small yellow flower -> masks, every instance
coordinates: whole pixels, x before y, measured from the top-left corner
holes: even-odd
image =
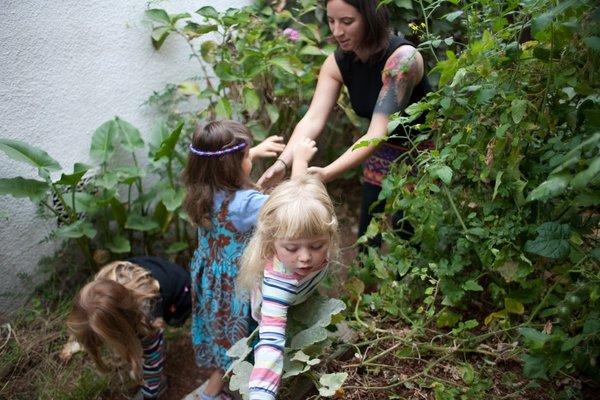
[[[425,23],[422,22],[420,25],[423,29],[424,28],[426,27]]]
[[[416,24],[411,22],[411,23],[408,24],[410,29],[414,31],[417,31],[419,29],[417,25]]]

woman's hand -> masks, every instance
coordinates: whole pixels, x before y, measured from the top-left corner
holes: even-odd
[[[283,142],[283,137],[279,136],[270,136],[263,141],[259,144],[253,147],[249,150],[249,154],[252,161],[257,158],[264,158],[275,157],[285,149],[285,145]]]
[[[260,178],[257,183],[257,186],[262,190],[267,190],[272,188],[282,181],[285,177],[286,173],[286,165],[280,160],[276,160],[276,162],[267,169]]]

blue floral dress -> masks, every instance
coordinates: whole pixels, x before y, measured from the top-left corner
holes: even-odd
[[[241,190],[230,194],[216,193],[214,204],[214,212],[211,218],[211,228],[198,228],[198,247],[194,254],[191,264],[192,294],[192,326],[191,331],[196,363],[199,367],[228,369],[231,359],[226,355],[226,351],[239,340],[249,334],[249,325],[251,321],[249,301],[236,297],[235,282],[238,271],[238,263],[255,224],[260,208],[268,196],[254,190]]]

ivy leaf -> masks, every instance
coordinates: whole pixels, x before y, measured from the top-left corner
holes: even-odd
[[[82,220],[79,220],[72,224],[59,228],[56,232],[57,236],[65,238],[71,238],[75,239],[85,236],[91,239],[94,238],[97,232],[96,230],[90,222]]]
[[[319,395],[326,397],[330,397],[334,396],[341,387],[344,382],[347,378],[348,374],[344,372],[340,373],[334,373],[322,375],[319,380],[321,386],[319,389]]]
[[[204,6],[197,10],[196,13],[208,19],[212,19],[217,20],[219,19],[219,15],[217,11],[211,6]]]
[[[22,198],[27,197],[33,202],[37,203],[43,199],[50,187],[46,182],[31,179],[27,179],[20,177],[16,177],[14,178],[0,178],[0,195],[10,195],[16,198]]]
[[[522,120],[526,112],[528,102],[525,100],[513,100],[511,103],[511,110],[512,118],[514,123],[517,124]]]
[[[571,233],[570,226],[566,224],[559,224],[556,222],[548,222],[539,226],[536,230],[538,234],[537,238],[534,241],[530,240],[525,243],[525,250],[530,253],[553,259],[558,259],[566,256],[569,252],[569,240]]]
[[[431,171],[432,176],[437,177],[448,186],[451,183],[453,172],[451,168],[445,165],[441,165],[443,166],[436,167]]]
[[[27,163],[28,164],[39,169],[43,169],[49,171],[57,171],[61,169],[61,165],[46,152],[21,141],[8,139],[0,138],[0,150],[4,151],[8,157],[14,160]]]
[[[327,339],[327,330],[322,327],[318,326],[313,326],[309,328],[299,332],[292,338],[290,346],[292,350],[299,350],[309,346]]]
[[[560,174],[551,177],[547,180],[543,182],[537,187],[528,194],[526,201],[528,202],[538,200],[547,200],[557,196],[563,193],[571,180],[571,176],[567,174]]]
[[[130,243],[128,239],[124,237],[119,235],[114,237],[111,242],[106,242],[106,247],[113,253],[126,253],[131,251],[131,247]]]
[[[187,242],[179,241],[180,242],[175,242],[173,243],[165,250],[167,254],[175,254],[180,252],[188,248],[189,246]]]

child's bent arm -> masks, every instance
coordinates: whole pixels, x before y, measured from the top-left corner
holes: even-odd
[[[286,333],[287,311],[295,296],[290,291],[290,286],[296,286],[293,281],[273,276],[265,271],[262,287],[262,293],[263,299],[261,309],[261,317],[259,331],[259,341],[255,348],[255,363],[250,378],[249,387],[251,400],[272,400],[276,399],[283,369],[283,359]]]
[[[307,173],[308,167],[308,163],[313,157],[317,150],[316,144],[314,140],[305,137],[295,144],[294,148],[292,170],[291,178],[293,179],[301,176]]]

